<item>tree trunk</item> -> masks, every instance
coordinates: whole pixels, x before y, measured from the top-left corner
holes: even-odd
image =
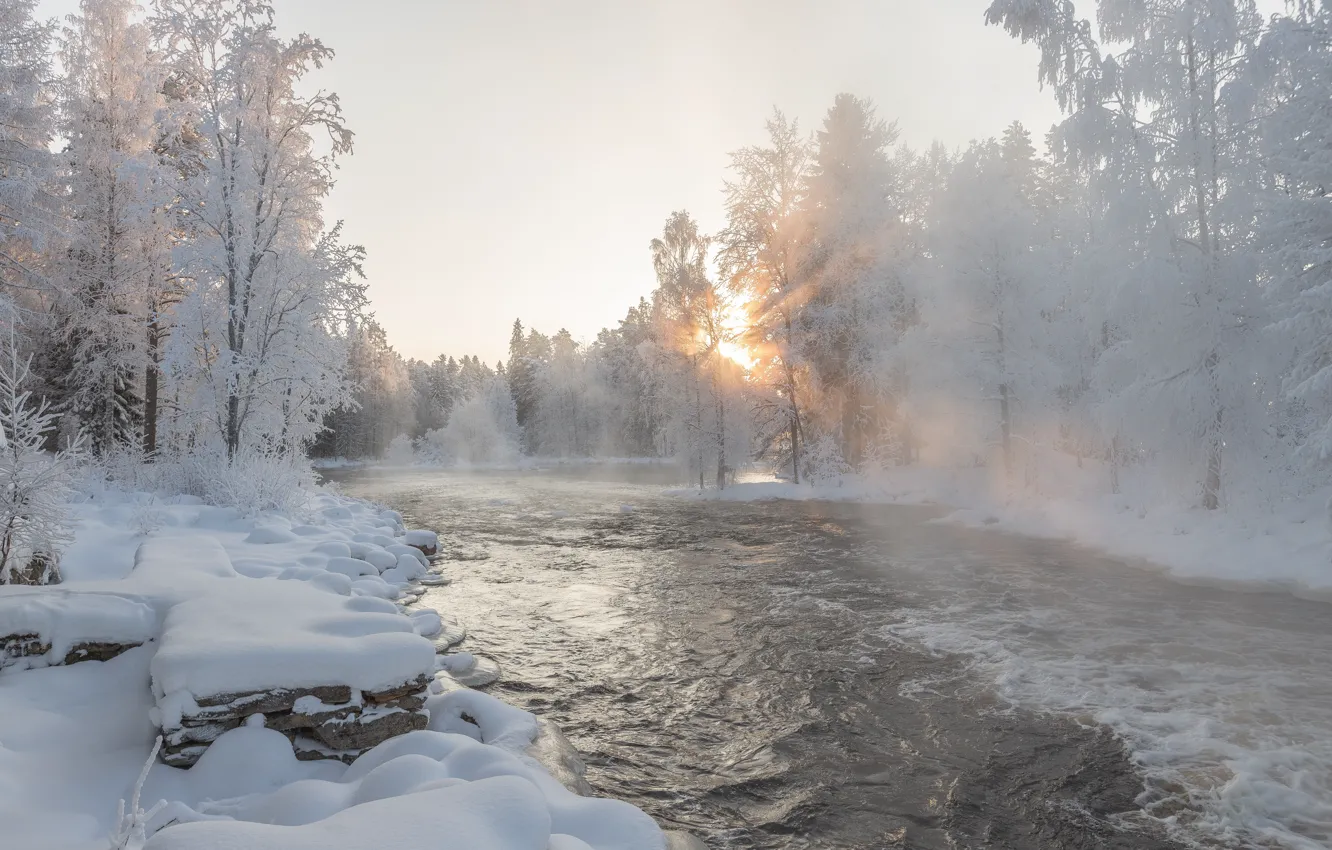
[[[228,392],[227,407],[226,432],[225,436],[228,459],[234,458],[239,448],[240,437],[239,418],[239,394],[233,389]]]
[[[842,419],[842,436],[844,460],[854,471],[860,467],[859,412],[859,398],[858,393],[853,383],[848,382],[843,402]]]
[[[1112,494],[1120,495],[1121,489],[1119,474],[1121,453],[1119,435],[1117,434],[1112,438],[1110,450],[1110,463],[1111,485]]]
[[[148,326],[147,345],[148,362],[145,377],[143,452],[150,461],[155,456],[157,447],[159,396],[160,330],[155,310]]]
[[[725,402],[719,372],[721,368],[721,358],[718,354],[716,370],[714,372],[714,391],[716,395],[718,424],[717,435],[717,486],[719,490],[724,490],[726,481],[725,433]]]
[[[1011,419],[1011,409],[1010,386],[1006,378],[999,385],[1000,405],[1001,444],[1005,474],[1011,483],[1013,471],[1011,445],[1012,424]],[[1006,374],[1006,339],[1003,329],[1001,313],[1000,322],[996,328],[1001,374]]]
[[[793,483],[799,485],[800,481],[799,466],[799,459],[800,455],[799,448],[800,442],[799,425],[797,413],[793,402],[789,425],[792,457],[792,463]]]
[[[1185,47],[1190,91],[1190,129],[1193,137],[1194,183],[1199,248],[1202,255],[1203,289],[1210,294],[1214,267],[1214,260],[1208,212],[1208,177],[1204,172],[1201,104],[1199,98],[1198,65],[1194,41],[1191,34]],[[1207,465],[1203,496],[1203,507],[1208,510],[1216,510],[1220,505],[1222,454],[1221,430],[1223,415],[1219,401],[1216,372],[1219,361],[1219,354],[1214,349],[1207,355],[1206,368],[1212,396],[1215,429],[1210,436],[1207,451]]]
[[[1207,451],[1207,466],[1203,497],[1203,507],[1207,510],[1215,510],[1219,509],[1222,486],[1222,465],[1223,443],[1222,438],[1223,410],[1218,399],[1216,370],[1219,360],[1217,353],[1211,352],[1206,362],[1209,379],[1213,392],[1213,404],[1215,408],[1214,428],[1209,437]]]
[[[699,488],[700,492],[705,489],[703,453],[703,439],[701,423],[701,390],[698,378],[697,355],[690,359],[692,363],[693,380],[695,391],[695,439],[697,447],[697,467]]]
[[[783,366],[786,373],[787,387],[790,409],[789,421],[792,461],[793,483],[798,485],[800,481],[800,420],[796,386],[795,371],[791,363],[791,359],[794,342],[794,335],[789,313],[783,312],[786,335],[786,350],[782,354]]]

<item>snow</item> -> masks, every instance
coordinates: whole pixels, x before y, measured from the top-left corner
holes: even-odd
[[[0,589],[0,622],[6,632],[39,634],[54,645],[48,660],[77,641],[147,642],[110,660],[0,672],[0,845],[36,850],[107,850],[107,836],[116,830],[116,801],[129,798],[158,733],[152,720],[165,721],[207,695],[338,683],[369,692],[436,671],[435,641],[457,642],[464,632],[450,617],[428,609],[401,611],[406,586],[384,579],[425,573],[419,551],[406,552],[401,518],[356,500],[319,492],[300,518],[270,511],[251,517],[189,499],[159,499],[105,490],[71,507],[80,524],[63,565],[68,581],[59,587]],[[142,804],[168,803],[149,820],[147,848],[207,850],[456,846],[476,850],[568,848],[619,850],[665,847],[664,836],[651,819],[629,804],[572,795],[528,753],[541,725],[532,715],[482,694],[464,690],[430,696],[431,730],[393,738],[366,753],[350,767],[336,761],[299,761],[287,736],[251,723],[221,734],[188,771],[153,762],[142,791]],[[144,504],[151,504],[159,519],[148,533],[129,526]],[[354,554],[392,565],[383,573]],[[317,698],[305,696],[302,709],[318,709]]]
[[[152,663],[153,687],[169,699],[249,693],[272,689],[343,685],[364,691],[382,691],[416,678],[434,667],[434,645],[413,633],[411,621],[401,616],[392,603],[375,598],[339,596],[302,582],[259,579],[221,583],[211,593],[175,605],[166,616],[160,647]]]
[[[57,588],[31,588],[4,586],[0,588],[0,636],[34,634],[52,648],[43,656],[17,659],[17,663],[31,665],[39,661],[60,664],[75,644],[90,642],[125,644],[143,644],[155,638],[159,630],[159,617],[154,608],[138,599],[102,594],[80,594]]]
[[[413,530],[407,532],[404,536],[404,543],[409,546],[416,547],[423,546],[427,548],[433,548],[438,546],[438,537],[436,533],[432,531]]]
[[[544,850],[550,846],[550,824],[536,789],[517,777],[500,776],[469,783],[441,783],[409,796],[391,796],[335,812],[330,817],[297,827],[237,821],[184,824],[157,834],[145,845],[145,850],[326,850],[331,847],[361,848],[451,846],[476,850]],[[298,812],[305,799],[290,805]],[[448,845],[441,844],[442,836],[447,836]]]

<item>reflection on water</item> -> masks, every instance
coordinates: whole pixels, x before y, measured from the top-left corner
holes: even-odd
[[[1278,596],[1185,587],[1066,546],[932,524],[929,509],[825,503],[712,503],[662,497],[677,475],[659,466],[605,466],[510,473],[339,474],[347,491],[387,502],[442,534],[455,584],[431,592],[430,603],[456,612],[471,628],[470,648],[496,657],[506,668],[499,695],[561,724],[589,762],[589,779],[599,792],[632,800],[665,822],[702,833],[713,847],[1157,847],[1183,841],[1223,846],[1325,847],[1332,835],[1332,670],[1332,607]]]

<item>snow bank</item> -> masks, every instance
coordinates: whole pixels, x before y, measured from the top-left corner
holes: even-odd
[[[279,687],[298,688],[341,684],[361,691],[379,691],[398,686],[434,669],[433,643],[413,633],[413,623],[388,601],[364,597],[342,597],[302,582],[259,579],[221,583],[206,596],[191,599],[174,606],[166,616],[160,647],[152,663],[153,686],[165,694],[184,693],[196,698],[261,691]]]
[[[539,791],[518,777],[500,776],[469,783],[444,781],[409,795],[387,797],[340,811],[325,819],[298,826],[233,821],[184,824],[159,832],[148,841],[143,850],[326,850],[331,848],[426,847],[454,847],[469,850],[546,850],[553,847],[586,848],[584,842],[553,844],[551,838],[549,817],[540,804]],[[297,798],[289,804],[297,811],[308,801]]]
[[[620,801],[582,797],[570,792],[532,760],[463,735],[420,730],[392,739],[365,754],[336,778],[297,780],[274,790],[197,803],[196,809],[178,808],[171,815],[180,820],[201,819],[160,831],[144,848],[317,848],[394,846],[390,841],[409,841],[403,847],[455,847],[468,850],[518,850],[522,848],[573,847],[600,850],[647,850],[665,847],[665,839],[653,820],[636,808]],[[238,729],[220,738],[198,766],[214,787],[229,777],[217,775],[221,764],[232,770],[266,760],[266,752],[284,749],[282,736],[259,729]],[[276,773],[296,774],[300,766],[278,763]]]
[[[154,639],[159,631],[159,618],[154,608],[138,599],[102,594],[82,594],[55,587],[31,588],[5,586],[0,589],[0,667],[71,663],[92,656],[99,660]]]

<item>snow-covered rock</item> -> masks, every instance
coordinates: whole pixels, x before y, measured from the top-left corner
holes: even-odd
[[[426,556],[435,556],[438,552],[438,538],[436,533],[432,531],[416,530],[406,531],[403,538],[405,544],[419,550]]]
[[[419,712],[428,678],[434,671],[434,644],[413,632],[413,621],[401,615],[393,603],[371,597],[333,595],[304,582],[253,579],[218,583],[211,593],[178,603],[168,612],[151,670],[159,724],[168,737],[163,756],[172,764],[191,764],[214,739],[249,716],[260,713],[287,732],[308,732],[315,744],[304,749],[311,756],[351,757],[391,736],[425,726],[425,716]]]
[[[139,599],[102,593],[83,593],[56,587],[2,587],[0,591],[0,669],[16,666],[27,667],[74,663],[87,660],[103,661],[154,639],[159,631],[159,616],[152,606]]]

